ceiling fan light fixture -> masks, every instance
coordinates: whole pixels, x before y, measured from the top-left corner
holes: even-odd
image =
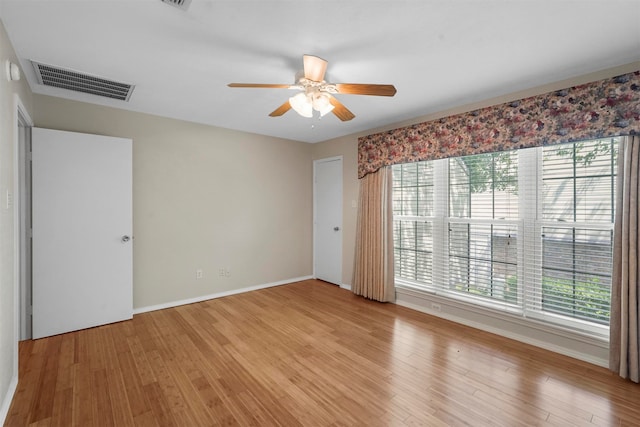
[[[289,98],[289,103],[292,109],[300,115],[304,117],[309,118],[313,117],[313,109],[312,104],[308,98],[306,94],[301,92],[294,96]]]
[[[386,84],[340,83],[329,83],[324,80],[327,65],[327,61],[312,55],[303,55],[303,72],[296,74],[295,84],[235,83],[229,83],[228,87],[245,88],[286,88],[303,91],[290,98],[268,115],[272,117],[279,117],[292,109],[302,116],[308,118],[313,118],[315,110],[322,117],[331,112],[340,120],[344,122],[355,118],[354,114],[332,95],[337,94],[369,95],[378,96],[394,96],[396,92],[395,86]]]
[[[312,103],[313,109],[319,112],[321,117],[332,111],[334,108],[330,101],[330,95],[323,93],[314,93]]]

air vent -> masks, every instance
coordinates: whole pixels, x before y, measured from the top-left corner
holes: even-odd
[[[124,101],[128,101],[133,91],[134,86],[129,84],[118,82],[95,76],[40,63],[32,61],[39,84],[80,92],[91,94]]]
[[[191,2],[191,0],[160,0],[165,3],[176,7],[184,11],[186,11],[188,8]]]

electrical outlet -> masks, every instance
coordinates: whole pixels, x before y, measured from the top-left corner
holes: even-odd
[[[224,277],[225,275],[225,269],[223,268],[219,268],[219,275],[220,277]]]
[[[196,279],[200,279],[203,278],[203,270],[201,269],[197,269],[196,272]]]
[[[441,305],[436,303],[432,303],[431,305],[431,309],[435,311],[441,311]]]

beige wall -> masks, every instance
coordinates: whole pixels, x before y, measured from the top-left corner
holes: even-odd
[[[2,419],[1,412],[7,409],[4,405],[10,403],[6,399],[12,397],[7,394],[15,384],[11,381],[17,381],[17,372],[15,368],[17,361],[15,333],[17,327],[15,319],[17,314],[14,304],[16,293],[15,269],[14,264],[16,257],[14,245],[14,205],[7,208],[6,201],[7,191],[14,195],[14,145],[16,136],[14,130],[16,115],[16,94],[19,98],[31,116],[32,96],[24,78],[17,82],[11,82],[6,79],[5,63],[8,59],[17,64],[17,58],[10,43],[2,23],[0,21],[0,197],[1,201],[0,206],[0,423]]]
[[[311,148],[309,144],[240,132],[45,96],[35,95],[35,126],[63,130],[131,138],[133,143],[134,275],[134,308],[141,308],[312,275],[312,171]],[[230,270],[230,276],[219,277],[220,268]],[[196,280],[196,269],[202,269],[204,278]]]

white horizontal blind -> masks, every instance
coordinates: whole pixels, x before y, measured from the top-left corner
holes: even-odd
[[[455,291],[504,303],[517,303],[518,257],[517,249],[518,225],[512,224],[461,222],[449,222],[449,289]]]
[[[501,303],[517,303],[517,277],[518,259],[517,246],[518,224],[518,161],[517,152],[490,153],[449,159],[449,211],[448,246],[449,290]]]
[[[616,138],[513,151],[414,163],[394,166],[394,230],[396,282],[466,301],[602,335],[602,328],[608,324],[610,295],[617,142]]]
[[[394,225],[394,259],[396,276],[424,287],[432,286],[433,256],[433,194],[434,190],[433,173],[433,162],[419,162],[393,166],[393,203]]]
[[[568,322],[575,319],[574,326],[581,327],[582,322],[608,325],[609,321],[612,257],[613,229],[615,198],[617,143],[616,139],[603,139],[542,148],[541,185],[541,217],[535,224],[540,237],[538,253],[530,269],[536,272],[535,286],[527,288],[526,297],[529,308],[533,309],[532,315],[540,314],[556,321],[558,316]]]

